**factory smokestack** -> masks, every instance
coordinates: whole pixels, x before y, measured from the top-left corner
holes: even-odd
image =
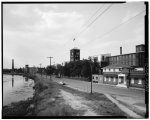
[[[12,71],[14,71],[14,59],[12,59]]]
[[[120,55],[122,55],[122,47],[120,47]]]

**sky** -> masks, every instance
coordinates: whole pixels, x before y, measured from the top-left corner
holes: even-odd
[[[35,66],[38,67],[42,64],[42,67],[45,67],[50,64],[50,60],[46,57],[52,56],[52,64],[61,64],[66,61],[70,61],[70,49],[76,47],[80,49],[80,59],[86,59],[90,56],[93,56],[107,53],[111,53],[112,56],[120,54],[119,50],[122,45],[122,52],[123,54],[135,52],[135,46],[141,44],[145,44],[144,29],[144,24],[145,7],[144,2],[126,2],[128,3],[116,4],[89,3],[79,4],[75,3],[65,4],[48,3],[44,4],[3,4],[3,68],[11,68],[13,58],[15,63],[15,68],[23,67],[27,64],[31,67]],[[119,24],[120,26],[116,28]],[[75,41],[72,40],[75,38]],[[100,10],[97,12],[95,11]],[[138,15],[135,17],[133,16]]]

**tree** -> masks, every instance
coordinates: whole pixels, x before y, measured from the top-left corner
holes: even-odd
[[[50,66],[52,67],[48,66],[46,68],[46,74],[50,74],[49,75],[54,73],[56,69],[55,70],[55,66]]]
[[[99,72],[100,66],[98,62],[94,61],[94,63],[92,65],[92,74],[99,74]]]
[[[91,69],[90,64],[88,60],[85,60],[84,63],[84,65],[83,65],[81,73],[85,78],[89,78],[90,80],[91,76]]]

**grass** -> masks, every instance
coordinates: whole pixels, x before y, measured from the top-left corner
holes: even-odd
[[[23,116],[27,115],[27,114],[32,112],[32,109],[29,109],[29,107],[33,102],[33,100],[31,99],[29,99],[27,100],[14,103],[12,103],[12,104],[8,106],[4,106],[2,110],[3,115],[4,117],[7,116]]]
[[[34,114],[37,116],[76,116],[78,115],[83,111],[79,111],[75,110],[68,105],[66,105],[64,101],[59,95],[59,93],[60,85],[49,80],[44,79],[42,80],[41,81],[39,77],[37,77],[35,81],[35,94],[34,99],[35,107]]]

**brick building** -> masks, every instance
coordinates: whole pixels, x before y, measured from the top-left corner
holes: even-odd
[[[137,67],[144,67],[145,53],[144,49],[144,45],[143,44],[141,45],[137,45],[136,47],[136,51],[135,53],[123,54],[122,54],[122,47],[120,51],[121,51],[120,53],[121,53],[120,55],[112,56],[108,57],[109,61],[108,59],[109,63],[109,65],[116,64],[120,64],[132,66]]]
[[[80,59],[80,49],[76,48],[74,48],[70,50],[70,61],[74,61],[72,62],[76,61],[79,61]]]
[[[118,86],[127,87],[139,87],[144,88],[145,84],[145,73],[144,69],[145,63],[145,49],[143,44],[141,45],[137,45],[136,47],[136,51],[135,53],[123,54],[122,53],[122,48],[120,48],[120,55],[112,56],[108,57],[108,66],[102,68],[103,72],[104,79],[103,83],[108,84],[113,84]]]

